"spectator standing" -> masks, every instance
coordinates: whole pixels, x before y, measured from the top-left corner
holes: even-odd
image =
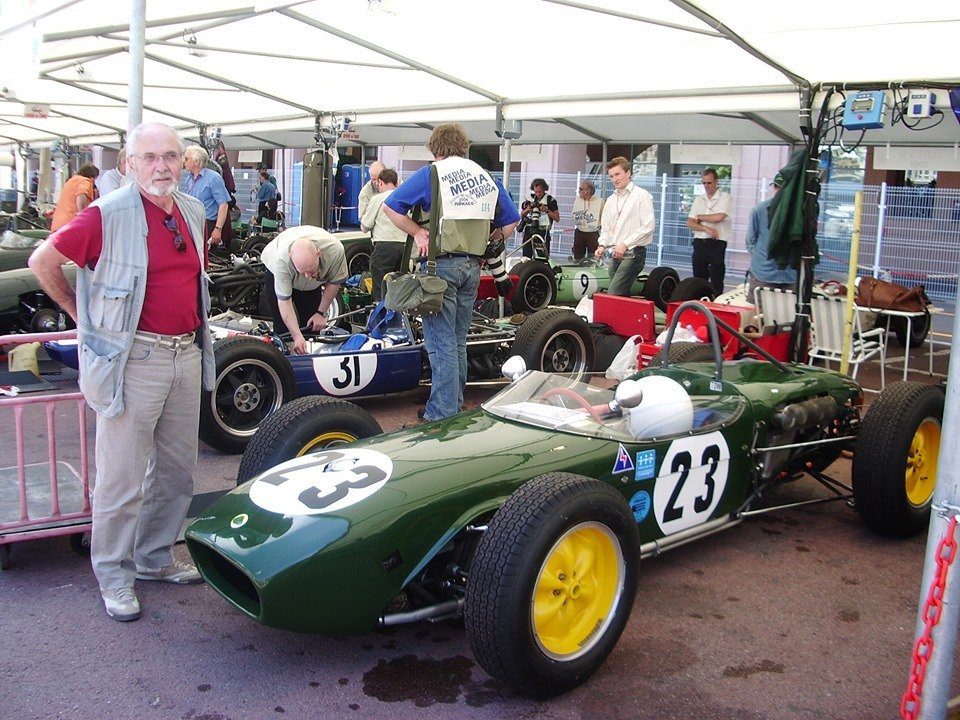
[[[430,243],[434,241],[436,249],[436,275],[447,282],[440,313],[422,316],[425,343],[431,368],[431,389],[423,417],[427,421],[439,420],[456,414],[461,410],[467,374],[466,342],[479,282],[479,268],[490,234],[490,221],[494,220],[494,240],[511,234],[519,220],[519,214],[504,186],[476,163],[468,159],[468,138],[463,127],[455,122],[435,126],[427,145],[436,162],[418,170],[389,195],[382,207],[396,226],[414,238],[421,261],[428,256]],[[438,220],[439,236],[431,240],[430,230],[419,226],[407,213],[418,205],[425,211],[433,210]],[[433,198],[431,188],[431,167],[436,167],[440,198]]]
[[[373,249],[370,261],[370,271],[373,282],[372,299],[376,302],[382,298],[382,279],[386,273],[396,271],[400,269],[408,235],[403,230],[396,226],[387,214],[383,210],[383,203],[396,188],[398,178],[395,170],[388,168],[382,171],[379,178],[380,192],[373,196],[361,221],[361,230],[372,233]]]
[[[54,210],[51,225],[51,231],[55,231],[67,224],[92,202],[97,197],[95,181],[99,174],[99,169],[91,164],[83,164],[73,176],[67,180],[62,189]]]
[[[632,183],[632,164],[625,157],[616,157],[608,163],[606,170],[616,191],[605,201],[601,221],[601,230],[595,255],[599,258],[610,252],[610,284],[607,291],[609,295],[629,296],[633,284],[645,263],[647,246],[651,244],[655,226],[655,218],[651,193]]]
[[[272,220],[276,219],[277,200],[276,202],[277,192],[276,186],[269,180],[269,176],[266,170],[259,170],[260,183],[257,194],[258,210],[258,214],[260,218],[266,218]]]
[[[307,318],[305,325],[317,332],[326,326],[326,314],[341,285],[347,278],[347,266],[342,243],[329,232],[314,226],[305,225],[288,229],[278,235],[266,245],[261,254],[266,271],[261,297],[262,307],[272,316],[274,333],[290,332],[294,354],[306,354],[306,343],[300,327],[300,318]]]
[[[788,290],[795,287],[797,279],[797,272],[795,268],[781,268],[769,255],[769,246],[770,242],[769,223],[770,205],[783,183],[783,176],[778,172],[772,184],[774,195],[756,205],[751,212],[746,239],[746,246],[751,255],[748,288],[748,299],[752,301],[754,297],[754,290],[759,287],[775,288]]]
[[[369,171],[370,179],[361,189],[358,196],[358,217],[363,217],[369,204],[373,197],[379,190],[378,186],[380,175],[384,169],[384,165],[379,161],[374,161],[370,166]]]
[[[192,499],[197,453],[201,385],[212,390],[215,365],[207,317],[210,307],[207,285],[202,276],[204,209],[199,201],[176,190],[183,159],[183,141],[173,129],[156,122],[136,126],[127,137],[129,171],[136,183],[110,193],[79,214],[73,222],[50,236],[31,256],[29,263],[47,293],[77,321],[81,390],[97,417],[91,560],[107,614],[118,622],[140,618],[141,606],[134,590],[134,578],[181,584],[201,582],[195,566],[172,559],[172,549]],[[76,294],[68,284],[61,267],[70,260],[78,265]]]
[[[181,190],[201,201],[205,209],[205,223],[204,238],[212,245],[222,245],[225,250],[229,250],[232,233],[227,218],[231,197],[220,174],[206,167],[209,157],[205,149],[197,145],[191,145],[184,152],[184,164],[187,171],[181,183]]]
[[[100,198],[119,188],[123,183],[126,172],[126,152],[124,148],[121,148],[118,153],[117,166],[106,171],[100,174],[96,181],[96,185]]]
[[[572,255],[575,260],[582,260],[588,252],[592,255],[597,251],[600,226],[600,222],[604,203],[603,199],[595,195],[596,190],[595,185],[592,181],[584,179],[580,183],[578,190],[578,198],[574,200],[572,208],[572,218],[575,225]]]
[[[550,258],[550,232],[553,222],[559,221],[559,207],[556,199],[546,193],[549,187],[543,178],[535,178],[531,184],[531,199],[526,201],[522,204],[520,213],[523,223],[523,235],[524,243],[522,247],[523,256],[530,258],[534,257],[534,248],[531,240],[534,235],[540,235],[543,239],[546,258]],[[534,213],[535,220],[529,216],[534,210],[539,211]]]
[[[705,192],[694,199],[686,225],[693,233],[692,271],[695,276],[709,281],[716,296],[724,292],[725,254],[727,243],[732,238],[732,219],[733,201],[730,194],[718,188],[718,176],[716,170],[709,168],[703,171],[701,181]]]

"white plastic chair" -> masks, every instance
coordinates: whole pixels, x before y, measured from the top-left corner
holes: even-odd
[[[809,356],[811,366],[814,359],[826,360],[828,368],[830,362],[840,362],[842,358],[845,317],[845,299],[837,297],[814,296],[811,300],[811,312],[813,343]],[[853,316],[853,332],[848,360],[853,368],[851,377],[856,378],[860,364],[878,354],[880,358],[881,389],[885,388],[885,357],[884,328],[875,328],[866,332],[862,332],[859,314],[855,309]]]
[[[757,309],[758,319],[761,326],[770,326],[775,325],[781,327],[792,325],[796,317],[796,306],[797,296],[793,291],[774,288],[758,287],[754,289],[754,302]]]

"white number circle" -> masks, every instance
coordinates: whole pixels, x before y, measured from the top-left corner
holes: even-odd
[[[249,487],[249,497],[254,504],[267,511],[289,516],[314,515],[336,512],[365,500],[379,490],[392,475],[393,467],[391,459],[380,452],[366,449],[332,448],[286,462],[257,477]]]
[[[335,396],[350,396],[361,392],[372,380],[376,374],[378,359],[376,351],[351,355],[321,355],[313,358],[313,367],[314,373],[320,385],[327,394]]]
[[[580,271],[572,280],[572,291],[575,299],[580,299],[584,297],[592,297],[598,288],[597,278],[593,275],[584,271]]]
[[[664,457],[654,489],[653,505],[656,518],[665,535],[669,535],[705,522],[715,510],[724,492],[729,470],[729,449],[721,432],[717,431],[708,434],[682,438],[674,441]]]

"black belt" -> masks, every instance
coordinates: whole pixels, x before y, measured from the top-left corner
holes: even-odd
[[[480,256],[468,253],[444,253],[444,254],[435,255],[435,259],[454,257],[477,258]]]

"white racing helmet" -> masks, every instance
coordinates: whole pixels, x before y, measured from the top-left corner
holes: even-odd
[[[688,393],[678,381],[662,376],[647,376],[634,381],[643,394],[640,404],[629,410],[629,425],[632,436],[637,439],[661,437],[691,430],[693,423],[693,406]]]

